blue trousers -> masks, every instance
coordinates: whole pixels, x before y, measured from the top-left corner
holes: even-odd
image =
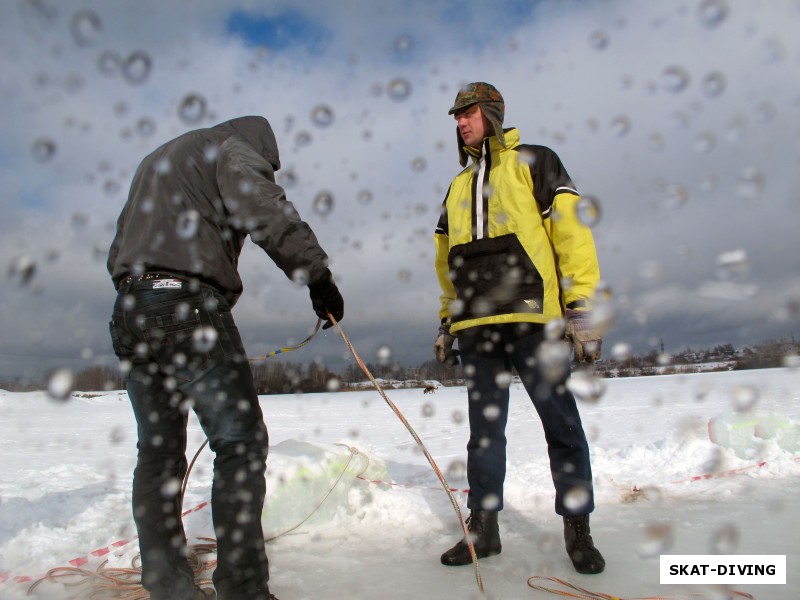
[[[470,436],[467,446],[467,473],[469,486],[468,509],[503,510],[503,488],[506,471],[506,429],[509,405],[508,377],[515,368],[541,420],[547,445],[551,474],[555,489],[555,513],[564,516],[576,516],[590,513],[595,509],[589,449],[574,396],[565,386],[568,370],[555,382],[546,378],[535,361],[537,348],[544,342],[543,326],[513,323],[472,327],[458,332],[458,344],[467,383]]]
[[[186,473],[187,419],[189,409],[195,412],[215,455],[211,503],[218,553],[213,579],[219,600],[261,600],[269,596],[269,569],[261,523],[261,515],[266,491],[265,472],[268,447],[268,435],[241,339],[225,298],[213,288],[174,277],[170,286],[154,288],[156,278],[121,284],[110,325],[112,342],[123,367],[129,370],[125,383],[137,424],[138,458],[133,477],[133,514],[139,538],[143,585],[154,599],[166,598],[180,600],[193,597],[193,573],[187,561],[187,542],[182,524],[181,484]]]

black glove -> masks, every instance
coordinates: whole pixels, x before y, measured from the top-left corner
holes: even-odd
[[[320,280],[315,283],[308,285],[313,308],[318,317],[326,322],[322,329],[327,329],[332,327],[333,323],[328,315],[329,312],[337,322],[341,321],[343,317],[344,307],[344,301],[336,285],[333,280],[331,273],[327,271],[326,275]]]

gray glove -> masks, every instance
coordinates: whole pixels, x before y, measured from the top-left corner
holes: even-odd
[[[573,347],[575,360],[578,363],[586,363],[590,364],[601,359],[601,349],[602,341],[600,332],[592,324],[592,311],[567,309],[565,314],[566,320],[565,336],[567,341],[571,343]]]
[[[459,351],[453,349],[453,344],[455,340],[454,336],[450,334],[448,325],[442,324],[439,328],[437,337],[433,349],[438,362],[450,366],[458,364],[458,359]]]

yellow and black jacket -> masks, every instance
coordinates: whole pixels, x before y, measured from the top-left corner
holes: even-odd
[[[440,319],[451,323],[451,332],[479,325],[515,322],[545,323],[562,316],[564,307],[588,309],[600,277],[592,231],[578,219],[576,207],[580,197],[556,153],[545,146],[520,145],[518,130],[505,130],[505,147],[493,136],[485,139],[481,148],[465,148],[473,160],[451,183],[434,236],[436,251],[436,273],[442,289]]]

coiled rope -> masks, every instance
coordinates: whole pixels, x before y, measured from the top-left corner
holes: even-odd
[[[27,590],[27,595],[31,595],[39,585],[45,582],[62,585],[67,588],[80,588],[79,598],[89,600],[106,600],[110,598],[130,600],[147,600],[150,594],[141,585],[140,555],[136,553],[131,562],[131,567],[127,568],[107,567],[108,560],[103,561],[94,571],[78,567],[59,567],[51,569],[41,578],[32,583]],[[187,558],[193,571],[196,584],[202,588],[209,588],[213,585],[210,579],[200,577],[205,572],[215,568],[216,560],[212,558],[202,559],[203,556],[216,554],[217,544],[216,539],[200,537],[201,542],[190,546]],[[365,463],[355,476],[362,476],[369,466],[369,458],[356,448],[340,444],[336,444],[350,449],[350,454],[346,462],[326,492],[311,510],[306,517],[292,527],[266,538],[265,543],[273,541],[292,532],[301,526],[316,513],[338,485],[356,455],[363,456]]]

